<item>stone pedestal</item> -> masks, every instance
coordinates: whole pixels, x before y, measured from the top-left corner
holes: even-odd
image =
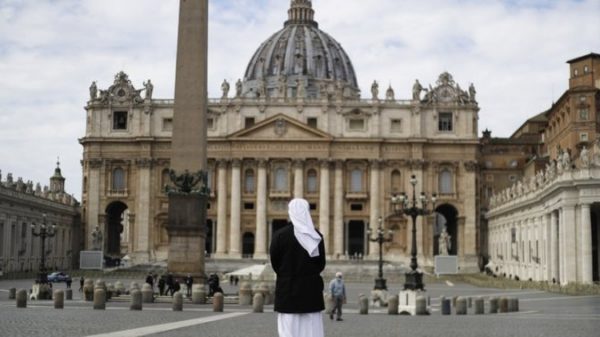
[[[416,315],[417,297],[421,296],[427,299],[427,292],[419,290],[401,290],[399,296],[399,313],[406,315]],[[431,312],[429,304],[427,306],[427,312]]]
[[[167,229],[169,236],[169,246],[168,271],[177,276],[183,276],[189,274],[200,283],[204,283],[204,273],[205,227],[207,196],[205,195],[193,193],[188,194],[178,193],[171,193],[169,196],[169,225]]]

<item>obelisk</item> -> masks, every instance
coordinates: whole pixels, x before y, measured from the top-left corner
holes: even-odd
[[[168,271],[178,275],[190,274],[202,282],[204,278],[204,263],[206,212],[208,193],[206,186],[206,170],[207,134],[206,126],[207,96],[208,0],[180,0],[175,90],[175,96],[171,150],[171,179],[175,187],[169,193],[169,223],[167,228],[169,239]]]

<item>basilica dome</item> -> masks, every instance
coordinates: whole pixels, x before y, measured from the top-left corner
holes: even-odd
[[[314,11],[310,0],[292,0],[287,19],[283,29],[275,33],[258,48],[248,65],[244,78],[244,97],[275,97],[284,98],[300,96],[310,98],[316,98],[343,88],[344,97],[355,97],[359,95],[359,91],[354,68],[350,59],[340,44],[328,34],[319,29],[318,24],[314,19]]]

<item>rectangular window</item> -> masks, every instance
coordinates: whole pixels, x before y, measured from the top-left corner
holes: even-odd
[[[307,117],[307,125],[313,128],[317,128],[318,126],[318,119],[313,117],[309,117],[308,119]]]
[[[169,131],[169,132],[173,130],[173,119],[171,118],[164,118],[163,121],[162,127],[163,131]]]
[[[309,206],[310,206],[310,210],[317,210],[317,204],[315,203],[310,203]]]
[[[252,202],[248,203],[244,203],[244,209],[247,210],[253,210],[254,208],[254,203],[250,203]]]
[[[439,115],[439,131],[448,132],[454,131],[453,130],[453,114],[450,112],[440,112]]]
[[[245,120],[245,128],[249,128],[255,125],[255,118],[253,117],[246,117]]]
[[[214,129],[214,119],[212,118],[208,118],[207,121],[207,129],[212,130]]]
[[[402,131],[402,120],[400,119],[391,119],[390,124],[390,132],[393,133],[401,133]]]
[[[361,131],[365,129],[365,120],[363,119],[358,119],[354,118],[356,119],[350,119],[349,122],[349,130],[354,131]]]
[[[580,120],[584,120],[584,121],[589,119],[589,110],[586,108],[582,108],[580,109],[579,110],[579,116]]]
[[[351,204],[351,211],[362,211],[363,209],[363,204],[359,204],[361,203],[357,204]]]
[[[583,142],[587,142],[589,140],[588,135],[588,133],[586,132],[582,132],[584,133],[580,133],[580,141]]]
[[[113,114],[113,130],[127,130],[127,118],[128,114],[127,111],[115,111]]]

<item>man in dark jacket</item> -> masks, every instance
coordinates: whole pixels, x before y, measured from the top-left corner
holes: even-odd
[[[270,253],[272,266],[277,276],[275,302],[274,310],[279,313],[278,318],[278,331],[281,336],[323,337],[323,326],[321,312],[324,308],[323,290],[324,286],[323,280],[320,275],[325,266],[325,253],[322,235],[316,231],[310,217],[309,204],[305,199],[293,199],[289,205],[289,212],[292,226],[287,226],[274,233],[270,248]]]

